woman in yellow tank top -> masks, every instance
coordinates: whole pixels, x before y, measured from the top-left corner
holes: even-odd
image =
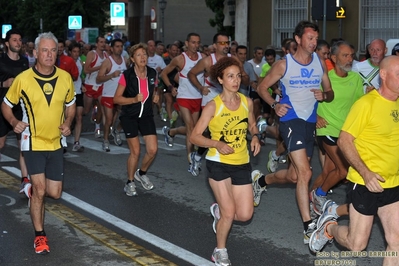
[[[228,235],[234,220],[241,221],[248,221],[253,216],[253,195],[251,181],[251,166],[249,162],[249,153],[246,138],[248,129],[253,137],[250,144],[250,148],[254,155],[258,154],[260,150],[259,134],[253,112],[253,101],[238,92],[241,81],[241,75],[244,74],[241,63],[237,59],[230,57],[223,57],[211,68],[210,75],[213,80],[217,80],[223,86],[223,91],[205,106],[190,138],[190,142],[198,146],[209,148],[206,158],[206,164],[209,183],[215,197],[216,201],[210,208],[211,213],[214,218],[213,228],[216,234],[217,246],[211,256],[216,265],[231,265],[227,252],[226,243]],[[211,134],[211,140],[201,135],[208,126]]]

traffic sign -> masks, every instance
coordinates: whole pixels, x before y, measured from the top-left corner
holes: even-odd
[[[150,13],[151,22],[156,22],[156,12],[154,7],[152,7]]]
[[[121,2],[113,2],[111,3],[110,4],[110,19],[111,25],[125,25],[125,3]]]
[[[81,29],[82,27],[82,16],[68,16],[68,29]]]
[[[342,7],[337,7],[336,16],[336,18],[342,19],[346,18],[345,11],[345,7],[340,6]]]
[[[6,33],[10,30],[12,29],[12,25],[8,24],[3,24],[2,27],[2,38],[4,39],[6,37]]]

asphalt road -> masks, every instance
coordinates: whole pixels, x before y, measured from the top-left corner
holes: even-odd
[[[64,192],[61,200],[46,200],[46,214],[45,227],[49,240],[51,251],[47,256],[35,255],[33,249],[33,231],[27,206],[27,199],[17,191],[18,183],[18,153],[13,135],[10,135],[1,160],[0,179],[0,265],[212,265],[210,258],[216,242],[212,227],[212,219],[208,209],[214,200],[204,173],[194,178],[187,170],[188,166],[183,137],[177,137],[173,148],[166,147],[160,132],[162,126],[167,124],[155,116],[159,136],[159,148],[156,160],[147,174],[156,187],[151,191],[146,191],[138,184],[138,197],[127,197],[122,190],[126,179],[126,160],[129,153],[125,142],[120,148],[111,144],[111,153],[101,151],[101,139],[95,139],[91,131],[95,128],[85,117],[84,132],[81,142],[85,147],[84,153],[71,153],[72,145],[68,148],[69,152],[65,156],[65,173]],[[361,257],[342,257],[340,251],[345,250],[335,243],[329,245],[317,256],[309,251],[307,246],[303,244],[302,224],[295,200],[295,185],[270,186],[263,195],[260,206],[255,209],[253,219],[245,224],[234,224],[227,245],[230,259],[234,265],[321,265],[331,260],[342,265],[381,265],[383,259],[369,257],[368,253]],[[384,251],[385,247],[382,230],[377,218],[376,220],[367,251]],[[270,139],[259,155],[251,160],[253,168],[265,172],[268,153],[274,146]],[[330,197],[338,203],[345,202],[345,184],[334,189]],[[312,163],[314,179],[321,171],[317,156],[314,156]],[[339,223],[348,223],[344,217]],[[281,163],[280,167],[287,167]]]

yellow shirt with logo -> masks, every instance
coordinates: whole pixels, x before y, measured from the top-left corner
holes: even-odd
[[[354,143],[361,158],[371,171],[379,174],[386,182],[379,182],[383,188],[391,188],[399,185],[399,101],[391,101],[384,98],[379,94],[377,90],[373,90],[355,102],[351,109],[343,126],[342,130],[349,133],[356,138]],[[364,180],[354,168],[350,167],[348,174],[347,179],[354,183],[365,185]]]
[[[4,99],[6,104],[11,107],[20,103],[23,111],[23,117],[22,121],[30,124],[21,135],[21,151],[53,151],[61,148],[63,144],[66,144],[65,139],[61,134],[59,127],[64,121],[64,107],[74,105],[75,99],[75,95],[73,81],[69,73],[56,67],[51,75],[41,75],[33,66],[16,77],[11,86]]]
[[[234,149],[234,153],[225,155],[219,153],[216,148],[209,148],[206,158],[208,160],[233,165],[240,165],[249,163],[249,155],[246,138],[248,127],[248,105],[246,96],[240,93],[237,93],[241,100],[239,108],[234,111],[228,109],[218,94],[214,99],[216,107],[214,116],[211,120],[208,126],[211,135],[211,139],[224,142]]]

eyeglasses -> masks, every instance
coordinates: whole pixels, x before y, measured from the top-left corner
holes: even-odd
[[[217,43],[221,45],[227,45],[225,44],[229,45],[230,43],[230,41],[218,41]]]

